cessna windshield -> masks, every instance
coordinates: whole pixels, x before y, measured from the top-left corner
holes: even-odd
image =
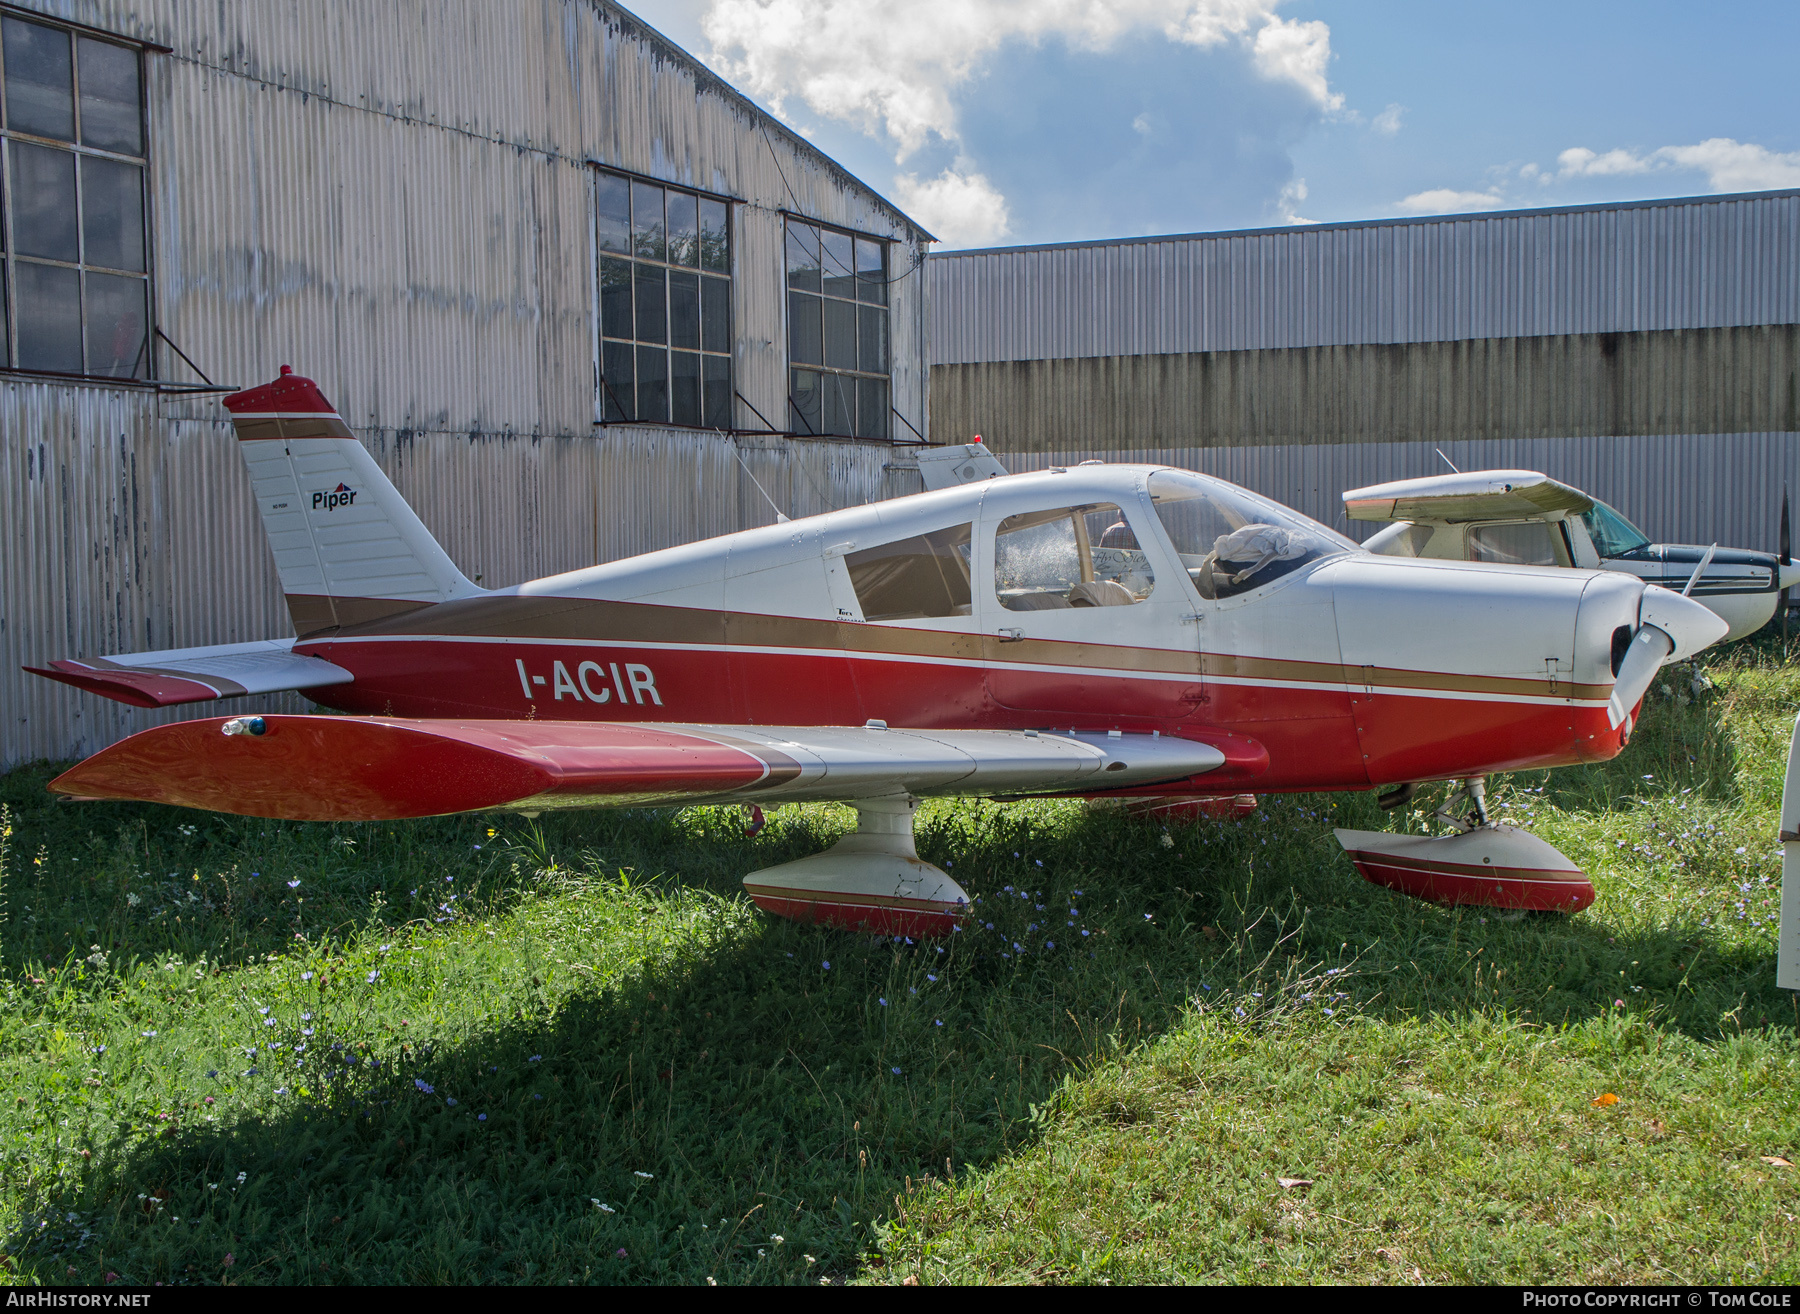
[[[1586,529],[1598,555],[1602,558],[1621,557],[1649,546],[1648,538],[1614,509],[1596,499],[1591,509],[1579,517]]]
[[[1148,489],[1154,508],[1181,561],[1202,597],[1210,599],[1231,597],[1261,587],[1318,558],[1361,549],[1353,541],[1278,504],[1222,481],[1188,472],[1161,470],[1149,476]]]

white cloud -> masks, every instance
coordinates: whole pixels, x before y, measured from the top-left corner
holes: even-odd
[[[1397,103],[1390,103],[1386,108],[1376,115],[1371,124],[1373,130],[1382,135],[1392,136],[1400,130],[1405,108]]]
[[[1504,198],[1496,191],[1461,191],[1448,188],[1439,188],[1419,192],[1408,196],[1399,203],[1398,208],[1404,212],[1416,214],[1445,214],[1498,208],[1504,204]]]
[[[1253,45],[1255,66],[1262,75],[1274,81],[1288,81],[1299,87],[1327,113],[1337,113],[1344,108],[1344,96],[1330,91],[1326,71],[1330,58],[1329,29],[1325,22],[1284,20],[1270,16],[1256,34]]]
[[[1713,138],[1691,145],[1667,146],[1640,155],[1619,147],[1602,154],[1581,146],[1565,150],[1558,156],[1561,177],[1596,177],[1640,174],[1665,170],[1689,170],[1705,173],[1712,190],[1724,192],[1800,187],[1800,152],[1780,153],[1752,143],[1744,143],[1728,138]]]
[[[1009,41],[1035,43],[1056,36],[1081,49],[1104,50],[1122,36],[1146,30],[1161,31],[1168,39],[1204,48],[1235,40],[1250,49],[1256,70],[1271,80],[1292,82],[1327,112],[1341,108],[1344,98],[1328,89],[1329,29],[1325,23],[1281,20],[1273,12],[1281,0],[921,0],[898,6],[879,0],[712,0],[700,24],[711,46],[709,63],[781,114],[795,98],[817,113],[891,138],[900,161],[924,146],[933,134],[952,142],[958,138],[954,91],[973,76],[981,60]]]
[[[1600,154],[1586,148],[1576,147],[1561,152],[1558,161],[1562,176],[1614,176],[1647,172],[1653,165],[1651,160],[1622,149],[1616,149]]]
[[[939,176],[921,182],[914,174],[898,174],[893,185],[899,205],[948,246],[980,246],[994,243],[1010,235],[1011,227],[1006,199],[983,174],[946,168]]]
[[[1131,125],[1132,129],[1141,135],[1149,136],[1154,127],[1151,117],[1148,113],[1141,113],[1133,119]]]
[[[1297,215],[1296,206],[1307,198],[1308,190],[1305,180],[1301,178],[1293,180],[1282,187],[1276,203],[1276,210],[1281,222],[1288,224],[1310,224],[1317,221]]]
[[[1297,87],[1320,112],[1340,114],[1345,99],[1329,87],[1330,31],[1325,22],[1284,20],[1274,13],[1283,0],[916,0],[900,6],[883,0],[710,0],[701,22],[713,68],[785,117],[791,102],[889,142],[897,165],[933,143],[961,149],[956,93],[978,73],[982,61],[1010,42],[1033,44],[1057,37],[1076,49],[1102,52],[1123,37],[1147,32],[1202,49],[1235,43],[1261,78]],[[960,164],[923,183],[911,173],[896,177],[897,200],[946,240],[991,240],[1006,233],[1005,200],[985,177]]]

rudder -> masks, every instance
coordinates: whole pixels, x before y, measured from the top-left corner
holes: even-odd
[[[297,635],[304,639],[441,602],[485,592],[462,574],[355,437],[314,382],[284,367],[276,381],[227,396],[223,403],[232,416]]]

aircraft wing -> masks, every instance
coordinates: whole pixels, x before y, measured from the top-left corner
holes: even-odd
[[[366,717],[273,716],[198,720],[149,729],[103,750],[51,782],[50,790],[75,798],[157,802],[252,816],[300,820],[377,820],[489,810],[723,802],[762,803],[946,795],[1085,794],[1177,782],[1224,768],[1226,776],[1253,773],[1267,763],[1266,749],[1241,737],[1221,736],[1226,746],[1156,735],[1019,731],[889,729],[875,721],[864,727],[761,727],[498,720],[445,721]]]
[[[52,661],[47,668],[23,667],[26,671],[134,706],[153,708],[236,697],[251,694],[302,690],[350,682],[353,673],[323,659],[293,653],[294,639],[288,639],[109,656],[80,661],[69,659]]]
[[[1458,522],[1538,517],[1552,512],[1584,512],[1592,508],[1593,500],[1579,490],[1537,472],[1517,470],[1487,470],[1396,481],[1345,491],[1342,496],[1350,519],[1370,521],[1437,521]]]

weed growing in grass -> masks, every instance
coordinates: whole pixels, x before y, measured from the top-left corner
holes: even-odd
[[[847,808],[783,807],[754,839],[729,807],[310,827],[141,807],[52,805],[36,768],[0,779],[21,850],[40,853],[0,943],[0,1272],[24,1281],[785,1281],[941,1277],[1584,1280],[1776,1278],[1793,1272],[1794,1176],[1760,1156],[1795,1158],[1793,1000],[1773,988],[1773,807],[1800,678],[1743,647],[1709,668],[1717,692],[1653,698],[1631,749],[1613,764],[1495,781],[1489,798],[1591,870],[1601,898],[1581,917],[1513,920],[1413,903],[1361,882],[1338,851],[1330,827],[1400,825],[1361,795],[1272,798],[1253,816],[1166,829],[1066,802],[928,804],[917,839],[976,899],[964,930],[936,943],[848,935],[766,919],[741,896],[742,874],[821,849],[853,823]]]

